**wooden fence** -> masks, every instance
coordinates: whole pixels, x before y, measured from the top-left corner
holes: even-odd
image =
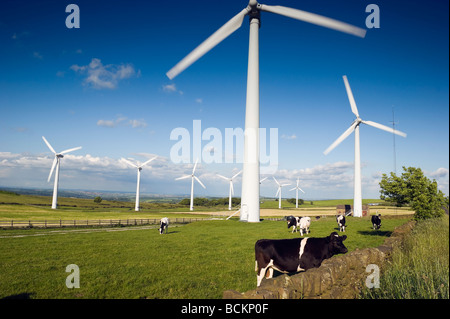
[[[159,224],[160,219],[120,219],[76,220],[64,220],[61,219],[57,220],[6,220],[0,221],[0,228],[52,228],[75,227],[120,227],[129,226],[146,225]],[[172,218],[168,220],[172,224],[182,224],[205,220],[210,218]]]

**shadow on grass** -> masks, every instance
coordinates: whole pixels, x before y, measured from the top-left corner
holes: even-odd
[[[366,235],[373,236],[379,236],[390,237],[392,233],[392,231],[388,231],[374,230],[369,230],[365,231],[358,231],[359,234],[366,236]]]

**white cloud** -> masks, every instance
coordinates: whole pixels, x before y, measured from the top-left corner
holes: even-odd
[[[167,93],[179,93],[181,95],[185,94],[182,92],[184,91],[179,90],[176,88],[176,84],[172,83],[172,84],[163,85],[162,88],[163,91]]]
[[[194,101],[200,104],[204,103],[203,102],[203,99],[202,98],[198,98]]]
[[[281,137],[283,139],[292,140],[297,139],[297,136],[294,134],[290,135],[282,134]]]
[[[140,71],[136,72],[134,68],[131,64],[125,64],[117,65],[111,64],[107,65],[103,65],[100,59],[93,58],[89,64],[84,66],[73,65],[69,68],[78,73],[82,74],[87,76],[86,77],[83,82],[85,86],[86,85],[96,89],[113,89],[117,88],[119,81],[140,75]]]
[[[142,119],[129,119],[126,117],[119,116],[115,119],[111,120],[107,120],[101,119],[97,121],[97,125],[99,126],[112,128],[116,127],[120,125],[126,126],[130,126],[133,128],[142,128],[147,127],[147,123]]]
[[[35,51],[34,53],[33,51],[33,57],[34,57],[41,60],[43,59],[43,57],[40,53]]]

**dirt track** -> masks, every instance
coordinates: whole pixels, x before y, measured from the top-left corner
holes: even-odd
[[[336,215],[336,209],[333,207],[325,207],[321,208],[316,208],[282,209],[260,209],[260,217],[282,217],[290,215],[301,216],[332,216]],[[389,215],[405,215],[414,214],[414,211],[402,209],[388,208],[379,208],[375,207],[370,209],[370,215],[374,214]],[[236,209],[231,211],[200,212],[196,211],[195,213],[198,214],[214,216],[225,216],[227,217],[236,212]],[[233,216],[238,218],[239,213]]]

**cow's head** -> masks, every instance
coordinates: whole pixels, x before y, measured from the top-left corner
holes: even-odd
[[[332,232],[334,233],[331,233],[329,237],[328,236],[329,247],[333,255],[336,254],[343,254],[348,252],[348,250],[343,243],[343,241],[347,239],[347,235],[341,236],[339,236],[336,232]]]
[[[287,219],[287,228],[289,228],[296,225],[296,220],[294,216],[288,216]]]

